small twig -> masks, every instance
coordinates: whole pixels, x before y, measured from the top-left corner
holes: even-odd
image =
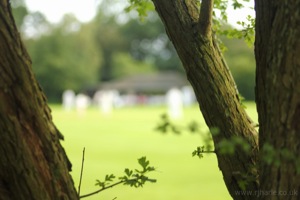
[[[125,181],[126,180],[122,180],[113,184],[103,187],[100,189],[96,191],[92,192],[91,193],[80,196],[79,197],[80,199],[83,198],[91,196],[103,191],[107,189],[111,188],[120,184],[128,182],[135,181],[139,180],[139,178],[135,178],[133,179],[129,179]],[[147,180],[151,181],[155,181],[156,180],[147,178]]]
[[[202,158],[203,157],[203,153],[204,154],[216,153],[216,150],[204,150],[204,146],[202,147],[198,147],[197,150],[193,151],[192,156],[199,156],[197,157]]]
[[[211,151],[203,151],[200,153],[217,153],[213,150],[209,150]]]
[[[91,196],[96,194],[105,190],[113,187],[120,184],[124,183],[126,181],[121,180],[123,181],[120,181],[111,185],[104,187],[102,187],[102,188],[98,190],[85,195],[79,196],[80,199],[83,198]]]
[[[80,176],[79,184],[78,189],[78,195],[80,198],[80,191],[82,179],[83,172],[84,162],[85,150],[85,146],[83,149],[82,162]]]

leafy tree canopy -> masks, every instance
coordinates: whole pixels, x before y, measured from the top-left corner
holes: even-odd
[[[151,1],[131,0],[129,5],[125,10],[114,10],[108,9],[121,2],[115,1],[104,1],[100,4],[97,15],[91,22],[83,24],[73,16],[67,14],[59,24],[50,24],[41,12],[28,13],[25,4],[15,4],[14,13],[26,41],[33,63],[34,72],[50,100],[59,100],[63,90],[70,89],[78,91],[87,86],[94,85],[102,81],[114,79],[131,74],[167,70],[175,70],[183,73],[183,68],[172,44],[165,33],[165,29],[155,11]],[[247,99],[254,99],[254,58],[251,47],[246,47],[244,42],[233,39],[229,40],[225,37],[221,37],[222,41],[228,49],[225,53],[226,59],[231,69],[240,91]],[[226,25],[227,19],[225,11],[229,5],[239,9],[242,5],[235,1],[230,5],[225,1],[215,1],[215,27],[216,33],[232,37],[242,38],[246,35],[247,42],[253,39],[253,20],[249,23],[239,22],[247,28],[243,30],[238,30]]]

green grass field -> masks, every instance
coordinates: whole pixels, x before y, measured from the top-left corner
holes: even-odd
[[[202,160],[192,156],[192,152],[203,143],[199,134],[192,134],[188,132],[184,132],[179,135],[169,133],[165,135],[154,130],[160,119],[160,115],[168,111],[163,107],[143,107],[123,108],[116,110],[109,116],[103,116],[98,109],[92,108],[87,111],[84,116],[80,116],[74,111],[69,112],[63,111],[60,106],[52,105],[53,117],[54,121],[58,128],[65,135],[65,141],[62,143],[73,165],[72,175],[77,189],[79,180],[83,148],[85,147],[85,157],[83,177],[81,189],[81,195],[86,194],[99,189],[95,184],[96,179],[103,180],[106,174],[123,175],[124,168],[134,168],[138,167],[137,159],[143,156],[150,160],[150,164],[156,167],[157,171],[150,173],[149,176],[157,179],[157,183],[148,183],[142,188],[137,189],[121,185],[87,198],[91,200],[130,200],[134,199],[149,200],[180,200],[185,199],[192,200],[207,199],[222,200],[231,199],[224,185],[221,173],[218,168],[218,164],[215,155],[207,155]],[[200,123],[203,131],[207,130],[201,115],[197,106],[184,109],[184,119],[176,122],[176,124],[184,125],[193,120]],[[255,103],[247,103],[247,112],[256,119]]]

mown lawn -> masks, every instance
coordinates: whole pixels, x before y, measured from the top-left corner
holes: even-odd
[[[83,148],[85,147],[85,157],[83,179],[81,189],[81,194],[86,194],[99,189],[95,184],[96,179],[102,180],[106,174],[123,175],[124,168],[133,168],[138,167],[137,159],[143,156],[150,160],[150,164],[156,167],[158,170],[148,175],[157,179],[157,183],[151,184],[147,184],[142,188],[137,189],[122,185],[107,190],[86,199],[95,200],[130,200],[134,199],[149,200],[180,200],[185,199],[192,200],[207,199],[222,200],[231,199],[224,185],[217,161],[214,155],[207,155],[202,160],[192,156],[192,151],[203,144],[200,134],[192,134],[186,131],[179,135],[173,133],[163,134],[154,130],[160,119],[160,115],[167,112],[166,107],[143,107],[123,108],[116,110],[109,116],[103,116],[97,108],[91,108],[83,116],[79,116],[75,111],[65,112],[59,105],[52,105],[53,116],[55,123],[60,131],[64,134],[65,138],[63,144],[73,165],[73,169],[72,174],[76,187],[78,187]],[[200,124],[204,133],[207,129],[197,106],[184,109],[184,119],[175,122],[183,126],[189,122],[196,121]],[[249,113],[256,119],[255,103],[246,103]]]

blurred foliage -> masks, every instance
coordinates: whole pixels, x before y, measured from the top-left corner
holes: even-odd
[[[115,20],[114,16],[107,16],[103,15],[101,11],[101,6],[99,12],[91,23],[91,25],[94,29],[93,38],[94,42],[99,50],[103,52],[103,63],[98,74],[100,81],[108,81],[114,78],[113,72],[115,67],[112,63],[113,54],[120,52],[125,50],[124,43],[124,37],[120,33],[120,27]]]
[[[299,175],[300,173],[300,159],[298,155],[298,151],[297,154],[295,151],[288,148],[277,149],[273,146],[267,142],[265,143],[264,143],[261,150],[262,152],[261,160],[267,165],[272,166],[274,166],[278,168],[280,167],[280,165],[288,163],[294,165],[296,169],[296,174]]]
[[[121,78],[127,76],[134,75],[138,73],[149,73],[153,72],[153,66],[151,63],[145,62],[140,61],[135,59],[128,53],[124,52],[119,52],[121,53],[114,53],[112,59],[112,65],[115,66],[117,66],[113,69],[112,73],[113,73],[115,78]]]
[[[254,100],[255,98],[254,90],[255,84],[255,60],[253,47],[255,30],[254,31],[255,23],[255,19],[248,15],[246,19],[242,19],[236,23],[242,28],[237,29],[232,26],[228,25],[227,11],[228,7],[232,7],[234,10],[239,9],[244,7],[244,3],[251,0],[235,0],[231,1],[223,0],[215,0],[214,3],[214,19],[213,17],[214,30],[220,40],[222,49],[225,50],[224,55],[228,65],[234,78],[237,85],[239,91],[246,100]]]
[[[248,47],[244,40],[240,39],[232,38],[234,39],[229,39],[223,36],[222,40],[227,49],[224,53],[225,58],[237,85],[239,91],[246,100],[255,100],[255,93],[254,89],[255,85],[255,62],[254,51],[253,47]]]
[[[160,117],[160,119],[156,127],[155,126],[155,131],[165,134],[169,133],[173,133],[177,135],[178,135],[184,132],[188,132],[194,134],[198,134],[201,138],[204,145],[200,147],[196,147],[198,148],[192,152],[192,156],[197,156],[202,159],[204,153],[215,153],[214,149],[213,151],[213,146],[212,135],[216,135],[219,134],[219,129],[216,127],[206,130],[206,127],[201,127],[199,123],[196,121],[192,121],[185,125],[178,125],[178,122],[172,121],[167,114],[163,113]]]
[[[109,174],[105,175],[105,177],[103,181],[98,180],[97,178],[96,183],[95,185],[100,187],[100,189],[91,193],[80,196],[78,197],[81,199],[87,197],[89,197],[104,191],[105,190],[110,189],[116,186],[121,184],[126,185],[137,188],[142,187],[146,184],[146,182],[152,183],[156,183],[157,181],[156,179],[150,178],[147,176],[147,173],[152,172],[156,170],[154,166],[150,166],[150,162],[146,157],[142,157],[138,159],[138,163],[142,169],[132,169],[126,168],[124,171],[124,175],[117,178],[114,174]]]
[[[122,26],[121,31],[122,35],[126,38],[127,44],[128,49],[133,58],[141,61],[145,61],[149,63],[152,63],[155,70],[172,70],[183,71],[181,63],[172,44],[165,33],[165,29],[162,23],[159,18],[155,12],[150,12],[147,17],[147,20],[142,22],[138,18],[132,19]]]
[[[50,101],[60,100],[62,92],[66,89],[72,89],[76,91],[80,90],[84,86],[98,83],[97,82],[97,71],[100,66],[101,60],[101,53],[98,49],[96,44],[92,40],[91,34],[92,34],[91,27],[88,25],[81,25],[74,17],[67,15],[60,24],[52,28],[51,32],[43,35],[36,39],[29,39],[26,41],[32,60],[34,72],[37,78]]]
[[[26,7],[23,5],[19,5],[21,6],[17,6],[13,9],[13,13],[15,21],[15,22],[19,30],[22,28],[22,25],[24,22],[25,17],[28,15],[28,11]]]
[[[141,20],[144,20],[145,17],[147,17],[149,11],[153,11],[154,9],[154,7],[152,1],[148,0],[129,0],[129,6],[124,10],[128,12],[134,10],[136,10],[138,13]]]
[[[66,15],[59,24],[51,24],[40,12],[28,13],[26,6],[21,0],[15,0],[13,9],[17,24],[27,46],[33,62],[33,71],[50,101],[60,101],[63,90],[72,89],[78,92],[88,86],[94,86],[102,82],[137,73],[147,73],[166,70],[174,70],[184,73],[182,65],[172,44],[165,33],[165,29],[159,18],[153,9],[151,1],[131,0],[129,6],[120,11],[111,8],[120,3],[119,1],[104,1],[99,5],[97,14],[91,22],[81,23],[73,15]],[[228,39],[224,35],[221,39],[227,48],[225,55],[228,64],[237,83],[239,90],[247,100],[254,100],[254,63],[253,49],[240,39]],[[237,1],[232,5],[228,5],[227,1],[219,0],[215,2],[215,7],[222,15],[215,13],[216,24],[227,29],[220,29],[219,33],[229,36],[236,37],[238,33],[234,31],[228,26],[224,26],[226,22],[226,6],[233,6],[237,8],[241,6]],[[251,26],[241,22],[244,27],[250,30]],[[143,16],[142,22],[139,16]]]

